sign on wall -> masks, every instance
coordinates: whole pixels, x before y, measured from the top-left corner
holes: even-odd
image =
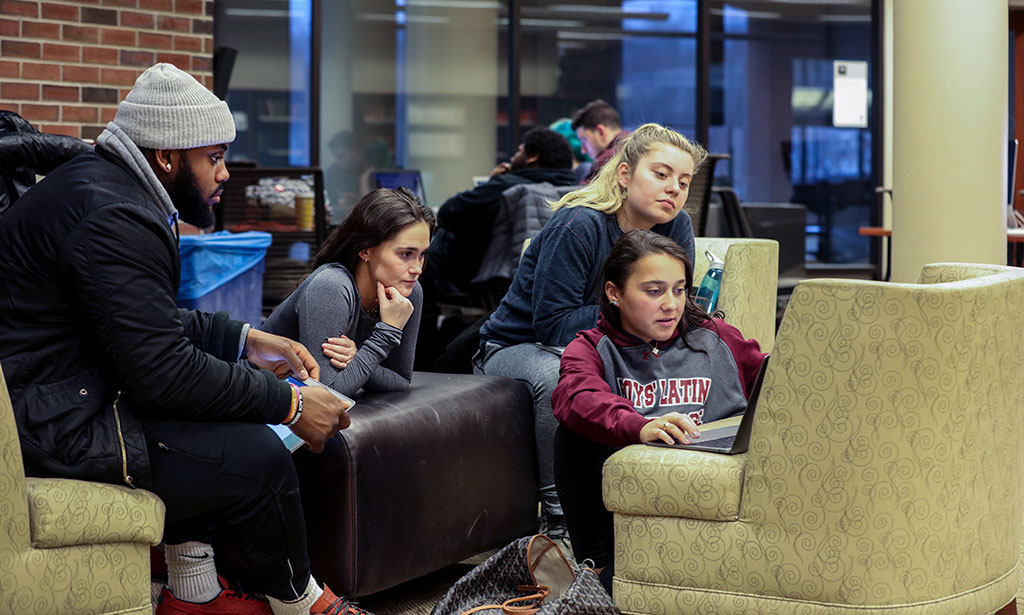
[[[867,61],[840,61],[833,61],[833,126],[838,127],[847,127],[866,128],[868,124],[868,96]]]

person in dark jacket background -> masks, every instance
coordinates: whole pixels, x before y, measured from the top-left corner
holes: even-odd
[[[568,141],[561,135],[545,127],[535,127],[526,133],[511,159],[496,166],[489,181],[470,190],[461,192],[450,198],[439,209],[437,217],[438,228],[434,237],[421,281],[426,303],[434,302],[439,296],[469,292],[469,282],[475,276],[488,247],[502,192],[517,184],[546,182],[558,186],[576,184],[572,168],[573,154]]]
[[[152,490],[166,503],[165,539],[169,578],[156,613],[267,613],[352,612],[347,601],[319,588],[310,573],[297,476],[288,451],[266,423],[285,423],[314,450],[321,450],[327,438],[350,423],[344,407],[326,388],[306,387],[301,391],[279,378],[292,372],[303,378],[320,374],[317,364],[302,344],[250,328],[223,313],[207,314],[175,308],[180,269],[176,232],[178,218],[197,226],[208,227],[228,176],[223,157],[236,132],[229,108],[192,77],[170,64],[156,64],[141,75],[98,140],[95,151],[77,155],[26,192],[0,220],[0,359],[9,385],[27,473],[107,482]],[[237,567],[229,572],[270,599],[255,599],[218,578],[212,544],[231,552]],[[243,357],[260,370],[238,363]]]

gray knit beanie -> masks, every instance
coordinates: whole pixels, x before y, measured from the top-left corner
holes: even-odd
[[[168,63],[159,63],[149,68],[139,76],[131,90],[119,105],[113,121],[139,147],[171,150],[188,149],[232,142],[236,136],[233,118],[227,105],[189,74]]]

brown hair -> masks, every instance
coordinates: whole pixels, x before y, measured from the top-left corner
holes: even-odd
[[[360,251],[371,248],[391,239],[409,225],[419,222],[426,223],[432,237],[436,225],[435,218],[431,210],[426,206],[407,188],[401,187],[396,189],[380,188],[367,193],[353,208],[346,218],[328,237],[315,259],[314,268],[330,262],[340,263],[354,275]]]

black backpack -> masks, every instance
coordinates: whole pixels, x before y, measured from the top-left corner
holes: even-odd
[[[45,175],[80,153],[87,151],[91,151],[92,147],[81,140],[66,136],[40,133],[28,122],[16,113],[10,111],[0,110],[0,216],[26,191],[35,183],[36,175]]]

